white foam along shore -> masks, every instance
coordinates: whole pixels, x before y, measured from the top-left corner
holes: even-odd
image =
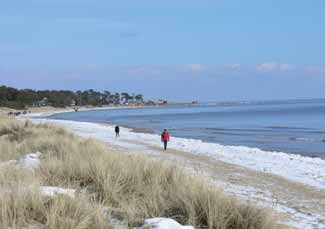
[[[233,164],[242,166],[256,171],[278,175],[293,181],[301,183],[321,189],[325,189],[325,160],[280,152],[276,152],[264,151],[259,149],[240,146],[226,146],[218,144],[205,142],[198,140],[172,137],[169,144],[169,148],[189,153],[207,156],[216,159]],[[142,133],[135,133],[126,128],[121,128],[121,137],[116,140],[113,126],[95,123],[44,119],[35,119],[34,117],[33,122],[40,123],[49,123],[58,124],[71,130],[78,135],[87,138],[94,138],[110,144],[131,149],[142,148],[146,146],[161,147],[160,136],[154,134]]]

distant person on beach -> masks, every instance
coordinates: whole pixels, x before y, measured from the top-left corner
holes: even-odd
[[[121,136],[119,134],[120,130],[119,126],[115,126],[115,130],[116,136],[117,137]]]
[[[163,142],[164,146],[164,150],[167,150],[167,144],[169,140],[170,137],[169,134],[165,128],[163,132],[161,135],[161,141]]]

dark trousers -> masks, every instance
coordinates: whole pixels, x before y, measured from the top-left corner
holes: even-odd
[[[164,150],[168,149],[167,148],[167,142],[169,142],[165,140],[164,142],[163,140],[164,146]]]
[[[119,137],[119,132],[116,132],[116,137]]]

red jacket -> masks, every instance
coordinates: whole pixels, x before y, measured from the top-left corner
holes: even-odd
[[[161,140],[164,141],[169,141],[169,133],[167,132],[163,132],[161,136]]]

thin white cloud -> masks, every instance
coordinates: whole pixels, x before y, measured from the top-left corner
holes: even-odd
[[[295,69],[295,66],[294,65],[286,64],[279,64],[279,70],[282,71],[290,71]]]
[[[225,65],[225,67],[227,70],[238,71],[240,70],[242,66],[239,64],[227,64],[229,65]]]
[[[283,63],[271,62],[264,62],[266,63],[259,64],[256,66],[256,70],[260,72],[272,72],[276,71],[285,72],[291,71],[295,69],[295,66],[290,64]]]
[[[185,69],[192,72],[200,72],[204,70],[205,68],[205,66],[201,64],[189,64],[185,66]]]
[[[307,73],[312,74],[318,74],[325,75],[325,67],[323,66],[308,66],[310,67],[306,67],[306,69],[305,69]]]
[[[278,65],[276,62],[266,62],[268,63],[264,63],[257,65],[256,69],[258,70],[256,71],[264,72],[268,72],[273,71],[277,69]]]

